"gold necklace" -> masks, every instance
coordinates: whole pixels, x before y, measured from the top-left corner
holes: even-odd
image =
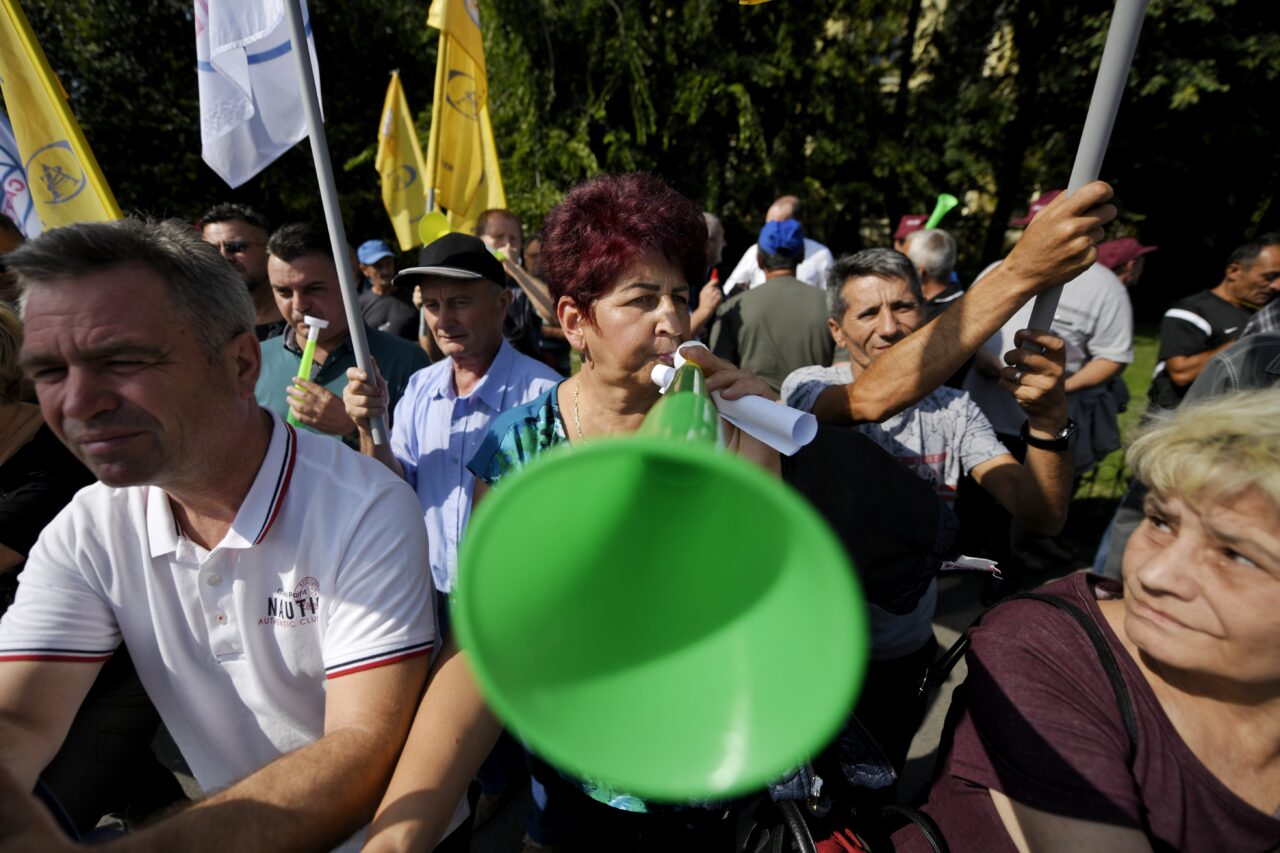
[[[585,443],[589,443],[583,431],[580,420],[579,401],[580,383],[575,385],[573,396],[573,405],[575,425],[577,432],[581,440]]]

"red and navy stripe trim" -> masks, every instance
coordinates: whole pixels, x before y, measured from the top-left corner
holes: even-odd
[[[64,662],[102,662],[108,660],[114,653],[115,649],[90,651],[72,649],[50,648],[29,648],[27,649],[13,649],[0,651],[0,661],[41,661]]]
[[[286,444],[282,466],[278,474],[268,512],[261,529],[253,541],[254,545],[261,544],[275,520],[278,514],[289,485],[294,467],[296,455],[297,437],[294,429],[289,423],[284,423],[286,432],[285,436]]]
[[[386,665],[410,658],[431,653],[433,646],[432,642],[424,642],[362,657],[326,668],[326,680]]]

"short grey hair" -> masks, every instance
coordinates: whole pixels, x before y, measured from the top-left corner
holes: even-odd
[[[957,256],[957,245],[954,237],[945,230],[937,229],[922,229],[907,235],[905,246],[905,253],[917,268],[922,268],[926,277],[939,282],[948,280],[954,270]]]
[[[843,287],[850,279],[867,276],[906,281],[914,297],[923,305],[924,299],[918,274],[910,259],[896,250],[884,248],[873,248],[840,257],[828,273],[827,292],[830,318],[838,324],[842,322],[849,307],[843,295]]]
[[[715,214],[704,211],[703,215],[707,229],[709,239],[718,232],[722,238],[724,234],[724,230],[720,219]]]
[[[7,265],[16,275],[22,294],[21,301],[24,317],[30,290],[38,286],[56,286],[60,281],[117,268],[133,266],[148,269],[168,283],[175,307],[188,322],[205,355],[212,360],[234,337],[254,329],[255,309],[250,295],[236,270],[223,258],[216,247],[205,242],[189,223],[176,220],[157,221],[129,218],[108,222],[82,223],[52,229],[5,256]]]

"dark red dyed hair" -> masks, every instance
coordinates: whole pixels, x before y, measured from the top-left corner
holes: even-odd
[[[568,295],[591,318],[595,302],[609,291],[626,269],[652,250],[659,252],[679,269],[690,287],[699,287],[705,274],[707,231],[701,209],[653,174],[633,173],[615,176],[601,176],[574,187],[546,217],[541,234],[543,240],[542,269],[554,299]]]

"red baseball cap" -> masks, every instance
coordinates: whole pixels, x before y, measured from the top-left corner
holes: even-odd
[[[1098,262],[1110,269],[1114,270],[1139,257],[1157,250],[1157,246],[1143,246],[1137,239],[1128,237],[1103,242],[1098,245]]]
[[[928,214],[908,214],[901,217],[897,229],[893,235],[893,240],[902,240],[910,234],[916,231],[921,230],[928,219]]]
[[[1061,194],[1064,190],[1057,189],[1046,192],[1030,203],[1026,216],[1011,220],[1008,224],[1013,227],[1025,228],[1037,214]]]

